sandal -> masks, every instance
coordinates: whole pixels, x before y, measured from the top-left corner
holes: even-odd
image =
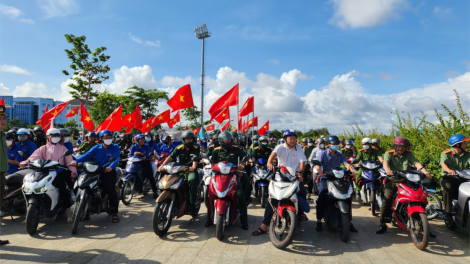
[[[259,228],[251,234],[253,235],[251,236],[256,236],[267,233],[267,231],[265,231],[260,228]]]
[[[117,214],[114,214],[112,217],[112,223],[116,223],[120,222],[120,220]]]
[[[305,214],[301,214],[300,216],[299,214],[299,219],[302,221],[308,221],[308,219],[306,215]]]

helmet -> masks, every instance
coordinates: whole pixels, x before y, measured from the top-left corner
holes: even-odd
[[[93,132],[89,132],[87,135],[86,133],[86,137],[96,137],[97,136],[95,132],[91,131]]]
[[[99,138],[101,138],[105,135],[112,136],[112,132],[108,130],[103,130],[99,132]]]
[[[243,136],[240,137],[240,142],[245,142],[245,137]]]
[[[259,136],[258,135],[254,135],[253,137],[253,141],[258,141],[259,140]]]
[[[361,144],[363,144],[363,145],[367,143],[372,144],[372,142],[371,138],[366,137],[362,139]]]
[[[338,137],[334,135],[332,135],[328,137],[327,142],[330,144],[335,145],[339,145],[340,141]]]
[[[182,135],[183,142],[184,140],[184,139],[188,138],[192,138],[194,140],[196,137],[194,133],[192,131],[189,130],[185,131],[184,131]]]
[[[449,139],[449,145],[452,146],[453,146],[459,143],[467,141],[470,141],[470,139],[461,134],[456,134],[452,136]]]
[[[394,139],[392,143],[393,146],[397,145],[398,146],[403,146],[407,147],[410,146],[410,142],[406,138],[402,137],[398,137],[394,138]]]
[[[60,129],[61,133],[61,136],[66,137],[70,136],[70,134],[68,130],[69,129],[63,128]]]
[[[324,138],[318,138],[317,143],[320,144],[325,144],[326,142]]]
[[[269,140],[267,136],[261,136],[259,139],[260,143],[262,141],[269,141]]]
[[[212,138],[213,140],[217,140],[218,139],[218,135],[216,133]]]
[[[47,135],[56,136],[61,136],[61,133],[60,129],[54,128],[52,128],[47,131]]]
[[[15,139],[15,134],[10,132],[7,132],[6,135],[7,140],[8,138],[12,138]]]
[[[346,139],[344,142],[345,145],[353,145],[353,143],[350,139]]]
[[[307,139],[307,143],[315,143],[315,141],[313,139],[309,138]]]
[[[373,139],[372,140],[372,144],[376,144],[380,143],[380,139],[379,138],[375,138]]]
[[[297,132],[296,134],[295,130],[291,129],[288,129],[284,131],[283,135],[283,139],[287,139],[285,138],[289,136],[293,136],[297,137]]]
[[[166,136],[164,139],[164,141],[168,141],[167,140],[171,142],[172,138],[170,136]]]
[[[140,139],[145,139],[145,136],[142,134],[138,134],[135,138],[136,142],[137,141]]]
[[[308,139],[307,138],[303,138],[302,141],[302,143],[307,143]]]
[[[15,131],[15,133],[20,129],[17,127],[12,127],[11,130]]]
[[[227,143],[222,142],[229,139],[232,140],[233,138],[230,132],[222,132],[218,138],[219,144],[224,147],[229,147],[233,144],[231,143],[233,142]]]
[[[36,132],[44,132],[44,129],[40,126],[36,127],[33,129],[34,134]]]
[[[23,128],[19,129],[16,133],[18,135],[28,135],[30,134],[29,130],[25,128]]]
[[[143,134],[146,136],[153,137],[153,134],[151,132],[147,132]]]
[[[239,137],[238,133],[236,132],[231,132],[231,134],[233,138],[234,139],[238,139]]]

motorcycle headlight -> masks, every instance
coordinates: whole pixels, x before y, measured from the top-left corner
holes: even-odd
[[[43,188],[38,188],[33,191],[36,193],[43,193],[47,191],[47,187],[41,187]]]
[[[405,175],[408,180],[412,182],[416,182],[420,181],[420,175],[418,174],[409,174],[409,173]]]
[[[232,164],[230,163],[226,164],[221,163],[217,164],[219,165],[220,172],[223,174],[229,174],[230,171],[232,167]]]
[[[32,194],[32,190],[25,187],[24,186],[23,191],[24,193],[30,195],[28,194]]]
[[[336,178],[343,178],[344,174],[344,171],[342,170],[333,170],[333,173]]]
[[[95,164],[86,163],[85,166],[86,170],[89,172],[95,172],[99,166]]]

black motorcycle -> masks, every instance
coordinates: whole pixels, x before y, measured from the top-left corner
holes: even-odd
[[[12,215],[12,211],[23,215],[26,211],[26,203],[25,198],[22,192],[23,178],[32,171],[27,169],[23,169],[11,174],[6,176],[7,182],[6,180],[5,193],[3,203],[0,207],[2,212],[8,212],[13,219]],[[22,151],[18,151],[19,155],[26,159],[26,158]]]

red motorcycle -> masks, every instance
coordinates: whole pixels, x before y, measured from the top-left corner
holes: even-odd
[[[163,151],[161,155],[156,155],[156,158],[154,162],[156,166],[157,170],[160,167],[169,156],[170,154],[164,152]],[[157,183],[158,183],[161,177],[160,172],[157,171],[156,173],[158,174],[156,178]]]
[[[216,226],[216,236],[218,240],[223,240],[225,228],[228,225],[232,225],[239,215],[238,210],[237,179],[238,171],[239,173],[238,165],[225,161],[215,164],[212,168],[213,174],[209,186],[209,204],[211,207],[207,209],[211,214],[212,219]]]
[[[421,250],[425,250],[429,241],[429,227],[426,212],[426,206],[428,202],[427,198],[428,194],[425,187],[419,182],[425,177],[424,174],[420,173],[415,170],[408,170],[406,171],[398,171],[394,172],[394,175],[406,180],[406,182],[398,184],[398,190],[393,205],[393,215],[396,222],[399,227],[409,232],[416,247]]]

